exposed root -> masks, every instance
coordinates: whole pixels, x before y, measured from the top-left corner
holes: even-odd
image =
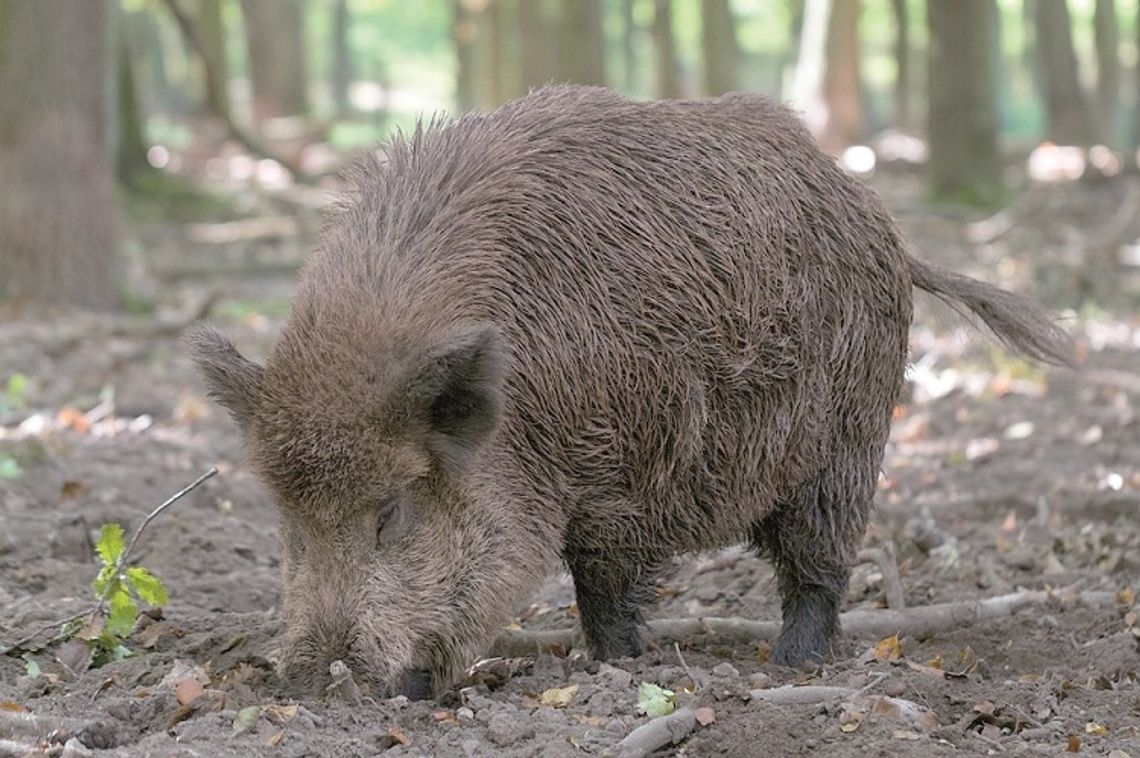
[[[688,707],[682,707],[670,715],[658,717],[636,728],[611,749],[603,754],[615,758],[639,758],[650,754],[665,746],[678,743],[686,738],[696,727],[696,719],[694,711]]]
[[[968,626],[977,622],[1008,616],[1027,608],[1053,603],[1094,607],[1112,606],[1116,601],[1113,592],[1077,592],[1073,590],[1028,590],[987,598],[897,609],[855,610],[840,615],[843,631],[850,636],[879,638],[895,634],[920,638]],[[682,640],[705,636],[727,643],[749,644],[761,640],[771,641],[778,637],[781,626],[780,622],[718,617],[698,617],[681,619],[656,619],[647,623],[649,638],[655,641]],[[504,630],[493,644],[492,654],[509,657],[539,654],[564,654],[575,644],[577,629],[540,631]]]

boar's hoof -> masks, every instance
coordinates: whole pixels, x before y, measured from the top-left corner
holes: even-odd
[[[431,699],[434,693],[433,682],[431,672],[425,669],[414,669],[406,672],[396,688],[395,695],[402,695],[411,700],[424,700]]]
[[[821,629],[784,629],[773,651],[772,661],[778,665],[796,668],[808,664],[820,664],[832,651],[832,636]]]

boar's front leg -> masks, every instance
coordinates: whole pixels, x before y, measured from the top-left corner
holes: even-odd
[[[637,627],[642,624],[641,603],[650,596],[651,584],[649,573],[637,564],[627,564],[608,554],[572,551],[568,549],[566,557],[574,582],[581,626],[589,648],[594,657],[599,660],[639,656],[643,650]]]

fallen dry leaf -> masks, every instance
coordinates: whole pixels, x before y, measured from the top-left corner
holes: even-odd
[[[451,712],[447,710],[437,710],[432,712],[432,717],[434,721],[439,722],[449,721],[458,723],[457,717]]]
[[[1118,604],[1123,606],[1130,607],[1135,603],[1135,595],[1131,586],[1125,586],[1117,592],[1116,599]]]
[[[204,687],[195,677],[191,676],[181,680],[175,685],[174,690],[175,697],[179,704],[184,706],[189,705],[199,698],[204,693]]]
[[[0,701],[0,710],[10,712],[25,713],[30,712],[28,708],[12,701]]]
[[[284,730],[279,730],[268,738],[264,743],[269,747],[276,747],[280,745],[285,736]]]
[[[697,723],[702,726],[707,726],[715,722],[715,713],[712,708],[707,706],[695,709],[694,714]]]
[[[993,702],[987,700],[983,700],[978,702],[973,706],[973,710],[981,715],[990,717],[994,716],[995,710],[995,706]]]
[[[263,711],[268,721],[278,726],[282,726],[296,716],[299,709],[299,705],[289,705],[271,704],[263,707]]]
[[[942,669],[942,663],[943,657],[941,653],[940,653],[933,658],[926,662],[926,666],[933,669],[940,670]]]
[[[551,688],[544,691],[539,698],[539,704],[559,708],[565,708],[573,699],[579,689],[579,685],[572,685],[562,688]]]
[[[388,735],[398,743],[405,746],[409,744],[410,740],[404,732],[396,725],[391,725],[388,730]]]
[[[65,406],[58,411],[56,417],[56,422],[59,427],[64,428],[70,428],[81,434],[87,433],[90,429],[90,423],[84,413],[73,407],[69,406]]]
[[[871,658],[876,661],[885,662],[898,661],[901,657],[901,648],[899,639],[897,635],[893,635],[879,641],[872,651]]]
[[[1081,746],[1081,740],[1075,735],[1069,735],[1067,739],[1066,752],[1074,753],[1079,751]]]
[[[1085,732],[1090,735],[1098,736],[1102,736],[1107,733],[1107,729],[1103,724],[1099,724],[1094,722],[1090,722],[1085,724]]]
[[[1001,530],[1005,532],[1014,532],[1017,528],[1017,518],[1015,510],[1010,510],[1000,526]]]

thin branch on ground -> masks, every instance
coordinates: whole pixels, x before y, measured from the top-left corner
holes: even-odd
[[[895,634],[920,638],[965,627],[977,622],[1009,616],[1029,607],[1037,607],[1053,602],[1094,607],[1112,606],[1116,601],[1114,593],[1103,591],[1079,591],[1068,588],[1060,590],[1029,590],[986,598],[912,607],[900,610],[889,609],[857,610],[841,614],[840,619],[844,632],[850,636],[881,638]],[[723,642],[747,644],[763,640],[771,641],[778,637],[781,627],[779,622],[754,620],[732,617],[698,617],[677,619],[657,619],[648,622],[648,637],[655,640],[687,640],[705,635]],[[577,633],[576,628],[544,631],[504,630],[493,644],[491,654],[512,657],[531,655],[538,653],[563,653],[573,647]]]
[[[905,595],[900,577],[893,543],[887,542],[880,547],[863,549],[858,552],[858,560],[873,563],[877,565],[883,577],[883,587],[888,607],[895,610],[905,609]]]
[[[129,557],[144,530],[154,518],[198,486],[218,473],[217,467],[212,467],[184,488],[170,497],[145,517],[136,530],[129,543],[116,561],[116,572],[121,573],[127,565]],[[103,597],[95,604],[83,610],[44,625],[33,632],[0,650],[0,654],[8,655],[21,648],[45,632],[65,625],[84,617],[104,613],[107,599]]]

